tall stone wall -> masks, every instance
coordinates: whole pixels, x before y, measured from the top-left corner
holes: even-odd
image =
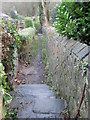
[[[85,83],[87,84],[85,93],[85,97],[80,110],[80,117],[83,118],[87,118],[88,116],[88,81],[88,77],[87,72],[83,77],[82,72],[83,74],[83,67],[77,67],[81,65],[86,61],[88,62],[89,51],[89,47],[85,44],[83,44],[77,41],[67,39],[66,37],[62,37],[60,36],[53,30],[48,29],[47,31],[46,29],[47,41],[47,50],[48,56],[50,63],[49,65],[50,69],[51,81],[53,85],[57,86],[57,91],[59,91],[59,96],[64,98],[65,99],[66,99],[68,106],[69,109],[71,114],[71,117],[74,117],[77,110],[78,104],[80,100],[81,94],[83,90],[83,87]],[[81,64],[81,59],[85,61],[82,62]],[[86,67],[85,68],[88,72],[88,68]],[[78,60],[79,58],[80,60],[80,61]]]

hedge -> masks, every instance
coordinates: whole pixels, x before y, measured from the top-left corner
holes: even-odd
[[[34,27],[34,23],[32,18],[30,17],[26,17],[25,20],[25,28],[32,27],[33,28]]]
[[[72,38],[76,40],[78,40],[82,42],[87,43],[89,46],[90,44],[89,40],[90,30],[90,26],[89,22],[90,18],[90,4],[87,2],[76,2],[78,3],[74,2],[62,2],[62,3],[56,6],[57,13],[56,20],[54,24],[54,28],[55,27],[57,32],[62,35],[65,36],[69,37],[67,38]]]
[[[30,54],[31,50],[30,52],[31,42],[33,42],[33,39],[35,35],[35,30],[36,32],[35,28],[30,27],[28,28],[23,29],[20,33],[19,31],[19,34],[21,38],[21,42],[22,44],[19,50],[19,61],[21,62],[25,61],[29,63],[30,61]]]
[[[35,18],[34,24],[37,32],[38,32],[41,27],[39,18]]]
[[[31,27],[23,29],[20,33],[19,31],[19,34],[21,38],[21,40],[26,40],[27,41],[28,40],[29,41],[31,37],[32,39],[35,35],[35,28],[32,28]]]

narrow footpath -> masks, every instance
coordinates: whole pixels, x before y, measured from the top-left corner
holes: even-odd
[[[41,42],[39,38],[38,43],[38,52],[36,57],[32,63],[33,64],[31,64],[27,66],[21,66],[19,76],[18,74],[18,79],[22,79],[23,80],[22,84],[19,85],[15,87],[15,93],[13,97],[12,106],[13,107],[17,109],[17,117],[20,118],[25,118],[23,119],[32,118],[62,118],[62,112],[65,108],[66,107],[65,100],[57,98],[56,97],[54,93],[47,84],[43,84],[44,78],[44,66],[41,59],[42,50],[41,49]]]

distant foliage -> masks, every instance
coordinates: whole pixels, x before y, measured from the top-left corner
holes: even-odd
[[[21,46],[19,50],[19,54],[18,58],[19,56],[19,61],[22,62],[24,61],[28,63],[30,62],[30,51],[31,53],[30,49],[31,43],[33,40],[35,36],[35,32],[36,32],[35,28],[29,27],[30,28],[26,28],[19,32],[19,34],[21,38]]]
[[[33,19],[29,17],[26,17],[25,20],[25,28],[32,27],[34,27]]]
[[[35,36],[35,28],[29,27],[30,28],[26,28],[19,32],[19,34],[22,40],[29,41]]]
[[[10,12],[10,16],[11,18],[21,20],[22,18],[22,17],[19,13],[18,14],[16,10],[11,10]]]
[[[43,3],[39,2],[39,18],[41,27],[40,30],[41,34],[42,32],[43,20],[44,20],[43,9],[42,4]]]
[[[37,32],[38,32],[41,27],[39,18],[36,18],[34,22],[35,27]]]
[[[52,11],[51,16],[51,21],[52,23],[55,22],[57,13],[57,9],[55,7]]]
[[[17,19],[17,15],[14,10],[11,10],[10,13],[11,18],[16,19]]]
[[[56,20],[54,24],[54,26],[59,34],[66,36],[69,38],[74,38],[72,39],[78,40],[82,42],[86,43],[90,45],[89,39],[90,33],[90,23],[89,25],[90,19],[90,4],[87,2],[68,2],[64,3],[64,2],[60,4],[56,7],[57,11],[57,15]]]

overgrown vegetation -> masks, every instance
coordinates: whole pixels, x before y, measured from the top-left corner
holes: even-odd
[[[19,50],[19,58],[20,62],[24,62],[22,61],[29,63],[30,63],[31,50],[30,52],[31,43],[34,41],[35,32],[36,32],[35,28],[30,27],[28,28],[23,29],[20,33],[19,31],[19,34],[21,38],[21,42],[22,44]]]
[[[49,69],[49,62],[47,50],[46,45],[46,40],[44,35],[42,36],[41,37],[41,44],[42,48],[41,46],[42,50],[42,60],[45,65],[45,83],[49,85],[51,87],[51,91],[52,89],[58,97],[59,93],[58,89],[57,84],[52,84],[51,75]]]
[[[40,26],[41,24],[40,29],[41,34],[42,32],[43,20],[43,9],[41,1],[39,4],[39,14]]]
[[[41,38],[41,42],[42,54],[42,60],[45,65],[45,82],[49,85],[51,86],[50,76],[49,67],[49,62],[47,54],[46,45],[46,40],[44,35],[39,38]]]
[[[12,9],[10,12],[10,17],[14,19],[18,19],[18,20],[22,19],[22,16],[19,14],[18,14],[16,10]]]
[[[13,22],[8,20],[2,19],[2,25],[1,23],[2,31],[2,46],[3,44],[2,51],[2,63],[0,63],[0,91],[1,91],[3,95],[4,103],[3,103],[5,107],[5,119],[9,119],[7,118],[11,119],[15,117],[15,116],[14,112],[15,113],[14,109],[10,109],[9,106],[9,105],[12,100],[12,94],[11,96],[10,92],[12,89],[13,91],[11,83],[9,78],[10,74],[9,72],[11,71],[13,74],[13,75],[10,76],[14,76],[14,67],[15,67],[14,62],[14,56],[15,48],[18,52],[18,48],[19,49],[21,44],[20,39],[20,37],[16,28]]]
[[[78,40],[82,42],[86,43],[90,45],[89,37],[90,33],[90,23],[89,25],[90,13],[89,15],[90,11],[90,4],[87,2],[63,2],[56,7],[57,13],[56,20],[54,24],[54,28],[55,27],[57,32],[62,35],[65,36],[69,37],[67,38],[72,38],[76,40]]]
[[[35,57],[36,57],[38,48],[38,36],[35,36],[33,41],[31,42],[30,49],[30,53],[33,60]]]
[[[3,112],[5,112],[5,113],[3,117],[5,117],[5,119],[16,119],[16,112],[15,109],[10,108],[9,105],[11,103],[12,100],[12,95],[10,94],[10,90],[12,90],[10,89],[10,84],[8,84],[8,82],[6,81],[7,75],[5,74],[5,72],[4,72],[4,66],[2,65],[2,63],[0,63],[0,96],[2,94],[3,95],[3,101],[2,101],[4,106],[4,108],[3,108]],[[3,101],[4,101],[4,102]]]
[[[41,27],[39,18],[37,18],[39,17],[35,18],[34,25],[36,29],[36,32],[40,32],[39,31]]]
[[[80,73],[78,74],[80,74],[84,77],[85,77],[87,73],[88,64],[89,63],[83,60],[78,59],[78,62],[80,62],[76,65],[75,66],[76,71]]]
[[[34,23],[32,18],[30,17],[26,17],[25,20],[25,28],[31,27],[34,28]]]
[[[2,25],[1,23],[2,31],[2,42],[3,46],[2,51],[3,55],[2,56],[2,62],[5,68],[5,71],[8,76],[8,72],[11,70],[14,76],[14,66],[15,68],[14,61],[14,55],[15,49],[18,50],[19,49],[21,44],[20,37],[16,28],[13,22],[11,21],[2,19]]]
[[[30,39],[32,39],[35,35],[35,28],[29,27],[30,28],[26,28],[19,32],[20,38],[21,36],[21,40],[30,41]]]

